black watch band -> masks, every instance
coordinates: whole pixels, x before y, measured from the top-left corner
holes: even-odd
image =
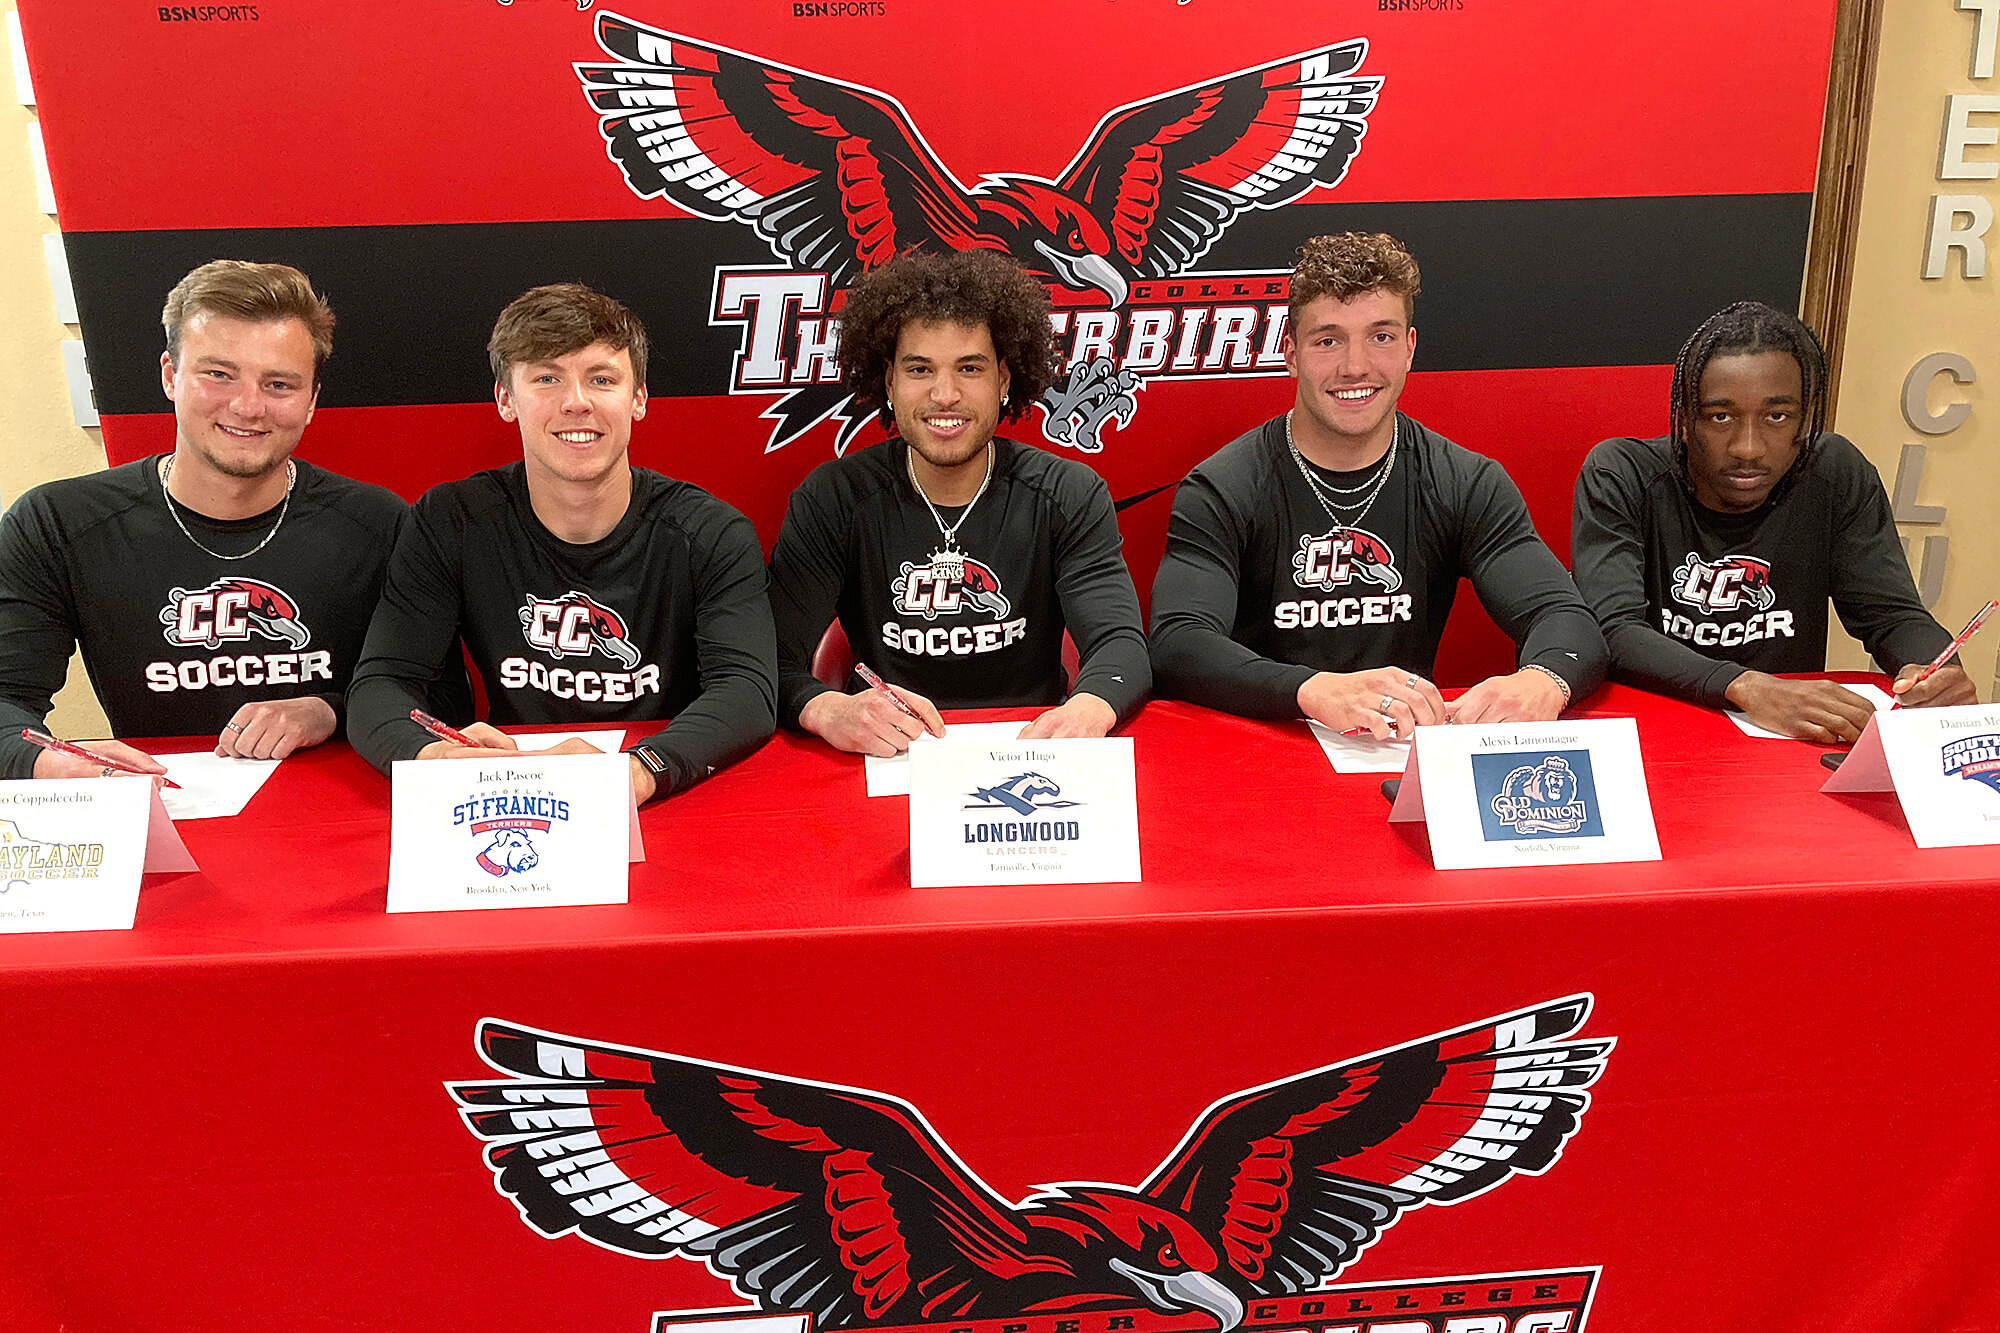
[[[656,779],[663,777],[669,773],[669,764],[646,743],[641,743],[630,748],[625,752],[636,757]]]

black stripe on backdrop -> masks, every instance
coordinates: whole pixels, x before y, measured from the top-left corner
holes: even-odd
[[[494,316],[514,295],[538,283],[577,279],[619,296],[645,320],[656,344],[649,378],[655,395],[688,396],[725,393],[742,326],[707,324],[714,269],[719,265],[778,265],[752,231],[737,224],[678,219],[320,228],[81,232],[65,236],[99,410],[111,414],[161,411],[158,311],[168,289],[190,268],[215,256],[284,261],[302,268],[328,296],[340,320],[322,406],[400,405],[482,401],[492,390],[483,349]],[[1417,369],[1437,371],[1667,363],[1699,320],[1732,300],[1757,299],[1791,310],[1799,297],[1811,202],[1806,193],[1566,200],[1297,205],[1241,215],[1199,265],[1203,271],[1284,267],[1305,235],[1341,230],[1389,231],[1406,242],[1424,269]]]

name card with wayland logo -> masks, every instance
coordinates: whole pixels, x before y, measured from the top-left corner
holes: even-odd
[[[0,782],[0,934],[132,929],[146,861],[152,809],[159,801],[152,782],[128,778],[31,780]],[[195,868],[183,849],[184,868]]]
[[[1427,726],[1416,730],[1410,761],[1389,818],[1391,822],[1426,822],[1435,868],[1444,869],[1658,860],[1661,856],[1633,718],[1527,724]]]
[[[1137,882],[1140,878],[1134,754],[1130,737],[953,744],[949,741],[910,747],[911,884],[915,887],[1006,884]]]
[[[2000,844],[2000,705],[1972,705],[1877,712],[1847,757],[1820,790],[1833,793],[1894,790],[1919,848]]]
[[[584,755],[526,756],[508,762],[482,758],[396,762],[393,767],[391,848],[387,911],[434,911],[624,903],[628,896],[629,862],[642,859],[629,759],[621,753]]]

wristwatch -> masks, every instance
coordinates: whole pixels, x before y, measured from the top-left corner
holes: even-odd
[[[641,762],[656,780],[664,778],[669,773],[669,766],[665,760],[647,744],[642,742],[629,748],[626,753],[635,757]]]

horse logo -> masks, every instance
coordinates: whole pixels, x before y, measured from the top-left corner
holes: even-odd
[[[1070,800],[1046,799],[1060,796],[1060,786],[1047,776],[1032,771],[1015,775],[996,785],[974,790],[965,809],[1008,808],[1021,815],[1029,815],[1040,809],[1066,808],[1081,804]]]

